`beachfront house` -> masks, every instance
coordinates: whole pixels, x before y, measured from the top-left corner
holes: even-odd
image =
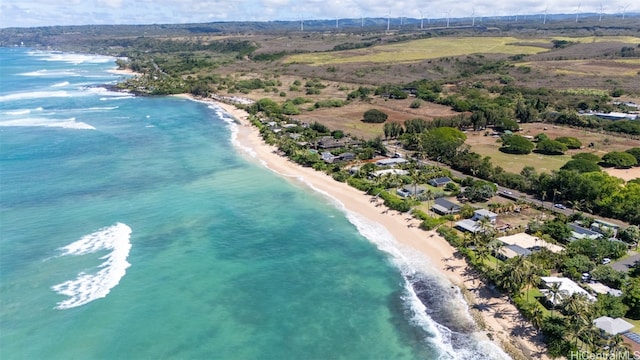
[[[495,254],[498,259],[505,260],[519,256],[527,257],[533,253],[531,250],[522,247],[518,245],[505,245],[499,249],[499,251]]]
[[[415,186],[411,184],[407,184],[397,190],[397,194],[402,197],[407,197],[416,196],[421,194],[425,192],[427,190],[423,187],[418,185]]]
[[[472,218],[473,221],[479,221],[483,219],[487,219],[490,223],[495,224],[498,215],[495,213],[485,209],[479,209],[474,211],[474,214]]]
[[[471,219],[464,219],[455,223],[455,227],[459,230],[465,232],[469,232],[474,234],[479,232],[483,230],[479,223]]]
[[[428,180],[428,184],[433,186],[435,187],[439,187],[444,186],[453,181],[448,177],[440,177],[436,178]]]
[[[569,297],[573,294],[581,294],[585,296],[588,301],[592,302],[596,301],[596,298],[572,280],[565,277],[556,277],[551,276],[547,277],[541,277],[541,280],[545,288],[540,290],[545,296],[549,302],[554,306],[560,305],[563,301],[565,299]],[[550,290],[553,283],[560,283],[558,294],[553,294]]]
[[[461,211],[461,206],[450,201],[444,198],[436,198],[431,208],[431,210],[438,214],[442,215],[455,214]]]
[[[408,175],[409,172],[407,170],[397,169],[384,169],[382,170],[374,171],[370,173],[371,178],[372,177],[378,177],[383,176],[389,174],[394,174],[403,176],[404,175]]]
[[[533,251],[537,251],[541,249],[541,248],[545,248],[554,253],[559,253],[565,248],[559,245],[550,243],[544,240],[526,233],[518,233],[516,234],[499,237],[497,239],[507,246],[516,246]]]

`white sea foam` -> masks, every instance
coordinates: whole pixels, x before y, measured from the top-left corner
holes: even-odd
[[[102,101],[121,100],[136,98],[132,95],[120,95],[120,96],[102,97],[98,100]]]
[[[42,106],[34,109],[19,109],[11,110],[3,112],[3,114],[8,115],[16,116],[29,114],[33,112],[39,112],[43,110]]]
[[[22,76],[41,77],[75,77],[81,75],[71,70],[51,70],[43,69],[39,70],[28,72],[17,74]]]
[[[114,62],[116,58],[108,56],[96,55],[81,54],[71,53],[66,53],[46,51],[33,51],[28,54],[32,56],[38,57],[45,61],[59,62],[63,62],[72,64],[93,63],[105,63]]]
[[[110,253],[99,258],[105,261],[97,267],[101,270],[93,274],[79,273],[76,279],[63,282],[51,288],[59,294],[68,296],[68,299],[57,303],[56,309],[67,309],[80,306],[100,298],[104,298],[119,282],[122,277],[126,274],[126,270],[130,265],[127,261],[131,246],[130,240],[131,228],[124,223],[117,223],[111,226],[103,228],[80,239],[60,249],[62,253],[61,256],[79,256],[106,250]]]
[[[91,130],[95,130],[95,127],[83,122],[78,122],[75,118],[61,119],[42,118],[38,117],[34,117],[32,118],[24,118],[0,121],[0,127],[57,127],[70,129]]]
[[[61,97],[69,97],[71,96],[69,92],[62,90],[56,91],[44,91],[24,92],[14,93],[0,96],[0,102],[8,101],[25,100],[44,98]]]
[[[51,87],[64,87],[69,85],[70,83],[67,81],[63,81],[65,82],[62,82],[51,85]]]

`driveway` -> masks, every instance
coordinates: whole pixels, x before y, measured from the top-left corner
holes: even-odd
[[[609,265],[617,271],[628,272],[631,267],[636,263],[634,262],[640,261],[640,254],[636,254],[624,259],[614,262]]]

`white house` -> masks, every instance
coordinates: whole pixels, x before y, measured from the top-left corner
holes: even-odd
[[[479,209],[474,211],[474,214],[472,218],[473,221],[479,221],[482,219],[486,219],[493,224],[495,223],[498,215],[497,214],[485,209]]]

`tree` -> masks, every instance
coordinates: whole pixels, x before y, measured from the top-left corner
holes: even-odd
[[[562,263],[562,268],[565,275],[571,278],[575,279],[579,279],[582,273],[588,272],[595,267],[595,263],[586,256],[581,254],[579,254],[571,257]]]
[[[621,296],[616,296],[608,294],[600,294],[597,298],[595,305],[596,311],[600,316],[608,316],[614,318],[624,317],[629,309],[628,305],[625,305]]]
[[[626,228],[621,230],[618,232],[618,236],[620,239],[628,244],[638,244],[640,241],[640,227],[639,227],[635,225],[631,225]]]
[[[588,160],[582,159],[571,159],[567,163],[560,168],[563,170],[567,170],[576,171],[580,173],[591,172],[597,172],[601,170],[597,163]]]
[[[389,123],[385,123],[383,128],[384,132],[385,138],[396,138],[401,135],[403,134],[404,130],[401,125],[395,122],[391,122]]]
[[[474,180],[472,184],[466,187],[463,193],[466,198],[473,202],[475,202],[487,200],[495,195],[496,191],[495,185],[485,181],[479,180]]]
[[[453,160],[458,151],[458,148],[463,144],[466,139],[466,135],[460,130],[450,127],[440,127],[429,131],[424,137],[422,143],[427,155],[431,158],[447,164]]]
[[[638,164],[640,164],[640,147],[636,147],[626,150],[625,151],[625,152],[630,154],[636,158]]]
[[[590,153],[579,153],[572,156],[572,159],[579,160],[584,160],[592,162],[597,163],[601,161],[600,157],[594,154]]]
[[[638,164],[637,159],[632,154],[624,152],[617,152],[613,151],[615,152],[610,152],[606,154],[602,157],[602,162],[604,166],[611,166],[617,168],[629,168]]]
[[[519,135],[506,135],[502,137],[502,147],[500,147],[500,151],[507,153],[516,154],[528,154],[534,149],[535,145],[530,141],[524,137]]]
[[[627,313],[627,317],[637,320],[640,319],[640,278],[631,278],[628,282],[624,290],[624,296],[623,300],[625,304],[629,307],[629,311]]]
[[[579,149],[582,145],[582,144],[577,138],[573,137],[568,137],[564,136],[566,137],[559,137],[555,139],[557,141],[562,143],[566,145],[568,149]]]
[[[568,227],[566,223],[556,218],[552,220],[546,221],[541,229],[543,233],[549,235],[556,240],[562,242],[568,240],[571,235],[571,231],[569,227]]]
[[[538,142],[536,146],[536,150],[541,153],[549,155],[559,155],[563,154],[568,150],[567,146],[560,142],[553,140],[543,140]]]
[[[370,109],[365,112],[363,118],[362,122],[373,123],[382,123],[386,121],[388,117],[389,116],[385,113],[379,110],[375,109]]]
[[[518,123],[514,120],[508,119],[500,119],[495,123],[494,128],[495,130],[500,131],[507,131],[505,130],[514,131],[518,131],[519,127]]]

